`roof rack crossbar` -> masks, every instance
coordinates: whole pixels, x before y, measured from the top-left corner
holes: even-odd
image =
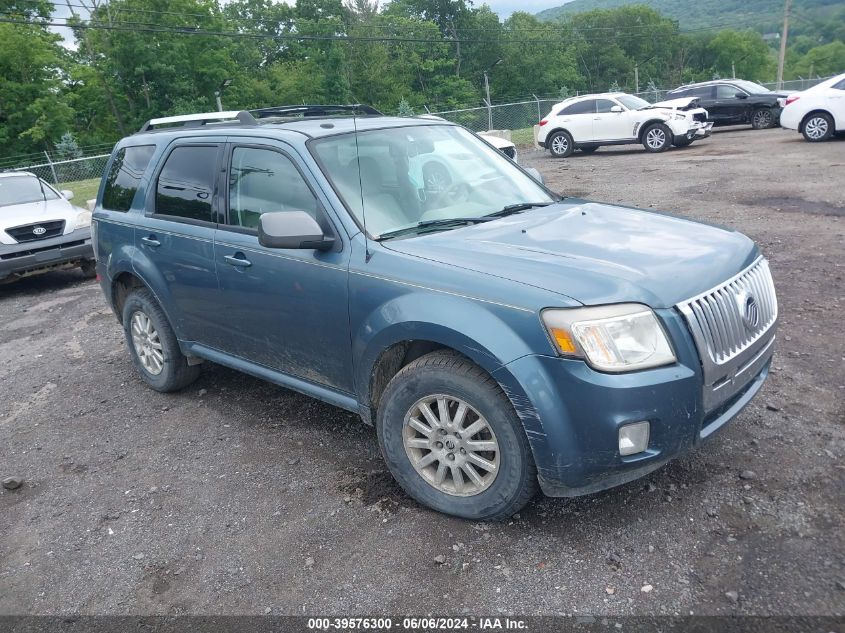
[[[330,104],[326,105],[313,104],[309,105],[285,105],[263,108],[249,111],[257,118],[278,117],[318,117],[352,113],[375,116],[384,116],[382,112],[366,104]]]
[[[249,111],[225,111],[223,112],[215,112],[191,114],[157,118],[151,119],[144,124],[138,132],[141,133],[155,129],[160,126],[165,126],[173,124],[180,124],[183,126],[201,126],[211,122],[224,122],[233,120],[243,125],[257,125],[257,121]]]

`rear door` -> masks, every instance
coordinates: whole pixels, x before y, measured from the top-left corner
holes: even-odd
[[[313,177],[294,150],[281,141],[263,140],[256,144],[251,140],[229,145],[226,152],[228,168],[221,200],[225,208],[225,220],[220,223],[215,236],[214,254],[221,290],[221,300],[214,315],[221,337],[217,345],[220,350],[292,376],[347,392],[352,392],[352,370],[348,304],[348,270],[349,250],[325,210],[325,202]],[[267,248],[259,244],[257,230],[260,214],[267,212],[283,212],[303,209],[337,237],[337,249],[325,252],[309,249]]]
[[[833,115],[835,120],[835,126],[837,131],[845,130],[845,79],[843,79],[832,86],[825,91],[825,99],[830,111]]]
[[[213,241],[218,212],[216,184],[224,139],[180,139],[169,146],[152,179],[144,216],[137,221],[135,233],[136,254],[132,262],[153,287],[181,340],[203,342],[214,337],[214,320],[209,317],[217,311],[218,284],[214,262]]]
[[[558,122],[561,127],[569,131],[575,142],[588,142],[593,140],[593,119],[595,115],[595,99],[586,99],[565,107],[559,114]]]

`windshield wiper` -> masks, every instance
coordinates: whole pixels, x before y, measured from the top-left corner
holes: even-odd
[[[399,236],[433,228],[447,228],[453,226],[481,223],[490,221],[495,218],[489,216],[484,216],[480,217],[444,218],[421,221],[413,225],[385,232],[379,235],[376,239],[381,240]]]
[[[525,202],[523,203],[518,203],[507,205],[500,210],[496,212],[484,215],[483,218],[492,218],[503,217],[522,212],[532,208],[549,206],[552,202]]]

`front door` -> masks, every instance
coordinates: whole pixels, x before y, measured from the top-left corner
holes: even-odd
[[[315,194],[316,186],[295,152],[282,143],[268,142],[264,145],[229,145],[227,151],[228,169],[225,184],[226,215],[215,235],[214,253],[222,300],[215,316],[226,336],[216,345],[223,351],[292,376],[347,392],[352,392],[352,372],[348,306],[348,246],[343,247],[337,231],[339,249],[325,252],[308,249],[287,249],[265,248],[259,244],[257,233],[258,220],[262,213],[305,210],[325,226],[330,221],[319,198]]]
[[[596,141],[614,141],[630,139],[634,139],[633,126],[630,114],[627,110],[623,109],[619,112],[611,112],[613,107],[621,108],[620,104],[610,99],[596,99],[596,111],[593,124],[593,134]]]

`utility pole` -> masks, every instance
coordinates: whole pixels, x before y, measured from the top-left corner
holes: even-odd
[[[492,105],[490,99],[490,93],[489,84],[488,73],[485,69],[484,74],[484,79],[486,98],[486,102],[488,113],[488,131],[492,129]]]
[[[634,70],[635,74],[635,93],[639,93],[639,79],[638,64],[635,64]]]
[[[779,59],[777,75],[777,88],[781,89],[783,82],[783,76],[787,43],[789,22],[791,4],[791,0],[785,0],[783,28],[780,45]]]
[[[214,94],[215,96],[217,108],[218,111],[222,112],[223,110],[221,99],[221,93],[218,89]]]
[[[736,79],[735,61],[732,61],[732,78],[735,79]]]

